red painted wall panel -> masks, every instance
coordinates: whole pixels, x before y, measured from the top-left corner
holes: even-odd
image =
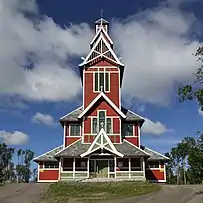
[[[84,107],[86,108],[89,104],[99,93],[97,93],[93,92],[93,78],[94,74],[91,72],[95,70],[96,71],[97,69],[90,68],[86,70],[85,69],[84,78],[85,76],[84,83]],[[120,97],[119,92],[120,88],[119,83],[119,72],[115,73],[116,72],[112,73],[111,71],[110,76],[110,92],[105,94],[112,100],[112,102],[119,107],[120,103]],[[112,66],[112,64],[101,63],[103,64],[98,66]],[[99,68],[100,71],[102,71],[105,69],[103,68]],[[112,71],[111,69],[108,70]]]
[[[120,118],[113,118],[113,133],[116,134],[120,134]]]
[[[71,137],[66,137],[65,140],[65,147],[80,139],[82,138],[80,137],[73,137],[69,136]]]
[[[120,143],[121,139],[120,141],[120,135],[109,135],[109,137],[113,144],[114,143]]]
[[[146,170],[146,179],[149,180],[164,180],[164,172],[163,172],[158,169],[154,170]]]
[[[84,121],[84,134],[91,134],[91,118],[89,117],[85,120]]]
[[[46,181],[53,180],[58,180],[59,174],[59,170],[44,170],[43,172],[39,172],[39,180],[48,180]]]
[[[95,104],[96,105],[91,108],[93,109],[90,109],[86,115],[87,116],[97,116],[97,110],[107,110],[106,116],[119,116],[119,114],[114,110],[115,109],[111,107],[110,104],[109,104],[102,98]]]
[[[138,137],[125,137],[126,140],[133,144],[137,146],[139,146],[139,141]]]

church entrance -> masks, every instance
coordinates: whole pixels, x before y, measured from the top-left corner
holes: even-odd
[[[97,176],[99,178],[108,178],[108,160],[95,160],[96,162]]]
[[[109,163],[107,159],[106,160],[104,159],[100,159],[98,160],[94,159],[90,159],[90,172],[92,179],[93,177],[98,178],[108,178],[109,168],[108,163]]]

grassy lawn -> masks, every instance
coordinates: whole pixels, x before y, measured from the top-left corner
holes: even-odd
[[[42,198],[47,202],[52,202],[50,203],[58,202],[56,203],[80,202],[97,202],[107,200],[129,197],[146,194],[152,192],[157,191],[162,187],[158,186],[160,185],[141,182],[121,182],[91,183],[78,183],[71,182],[67,183],[55,183],[50,185],[48,190],[44,197]]]

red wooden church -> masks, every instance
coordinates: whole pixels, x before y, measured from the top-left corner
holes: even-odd
[[[62,145],[35,158],[34,161],[38,163],[38,182],[51,182],[97,178],[103,178],[129,180],[148,180],[156,182],[166,182],[166,170],[165,163],[168,158],[140,144],[140,131],[145,119],[121,105],[121,88],[123,80],[124,69],[124,65],[114,52],[113,43],[108,33],[108,22],[102,18],[95,22],[95,35],[90,44],[90,50],[86,58],[82,58],[83,62],[79,66],[83,90],[83,105],[62,117],[60,122],[64,130],[63,141]]]

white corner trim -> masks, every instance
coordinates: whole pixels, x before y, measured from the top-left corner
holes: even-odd
[[[82,118],[91,108],[97,101],[99,99],[102,97],[113,107],[111,108],[114,108],[116,112],[124,118],[126,118],[126,115],[112,102],[102,91],[97,97],[96,96],[94,100],[92,100],[92,101],[87,107],[78,117],[78,118]]]
[[[81,138],[77,140],[64,148],[55,154],[54,156],[58,154],[71,146],[78,142],[82,140],[82,138]]]
[[[72,113],[77,110],[81,108],[83,106],[81,106],[77,108],[65,115],[60,118],[60,120],[64,118]]]
[[[160,154],[160,153],[148,148],[149,147],[145,147],[146,149],[159,155],[168,160],[170,160],[170,158],[169,158],[164,155]]]
[[[117,151],[115,147],[106,133],[103,128],[102,128],[90,146],[88,150],[84,153],[79,156],[83,157],[90,154],[95,151],[101,148],[103,148],[121,157],[125,156],[121,153]],[[95,149],[92,148],[96,145],[99,146]],[[112,148],[111,149],[107,148],[106,145],[108,145]],[[100,137],[101,141],[99,142],[97,142],[99,139]],[[104,138],[107,142],[105,144],[104,142]]]
[[[144,153],[149,156],[151,155],[149,154],[140,148],[128,141],[124,138],[123,143],[125,141],[126,142],[132,146],[136,148]]]
[[[47,152],[38,156],[33,159],[34,160],[35,160],[42,156],[46,155],[46,154],[55,150],[61,147],[63,147],[63,145],[61,145],[57,147],[51,150],[50,150]]]

